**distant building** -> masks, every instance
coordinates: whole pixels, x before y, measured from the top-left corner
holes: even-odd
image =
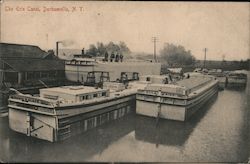
[[[63,61],[57,58],[52,50],[46,52],[42,50],[37,46],[29,45],[14,44],[4,43],[0,43],[0,87],[13,87],[17,88],[25,86],[34,86],[41,85],[41,83],[48,84],[56,83],[61,81],[61,80],[65,79],[65,66]]]

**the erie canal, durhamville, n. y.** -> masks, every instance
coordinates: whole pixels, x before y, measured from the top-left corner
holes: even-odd
[[[250,155],[250,111],[249,107],[250,97],[250,88],[249,71],[248,74],[248,83],[246,88],[226,89],[218,93],[218,96],[214,97],[203,109],[198,112],[187,122],[170,121],[161,119],[156,127],[155,119],[132,114],[121,119],[106,124],[61,142],[55,143],[51,143],[23,135],[10,130],[8,123],[8,117],[4,117],[0,118],[0,162],[84,162],[88,161],[109,162],[123,161],[132,162],[164,161],[171,162],[248,162]]]

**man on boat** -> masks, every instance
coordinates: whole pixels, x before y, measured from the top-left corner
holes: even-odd
[[[119,62],[119,54],[117,53],[115,57],[115,62]]]
[[[113,61],[115,57],[114,52],[112,52],[110,58],[110,62],[114,62]]]
[[[108,62],[108,57],[109,55],[106,50],[105,55],[105,59],[103,60]]]
[[[120,61],[123,62],[123,56],[121,52],[120,55]]]

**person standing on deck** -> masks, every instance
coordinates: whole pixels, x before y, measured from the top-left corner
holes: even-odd
[[[112,52],[110,58],[110,62],[114,62],[113,61],[115,57],[114,52]]]
[[[108,59],[109,55],[106,50],[105,55],[105,59],[103,60],[108,62]]]
[[[115,57],[115,62],[119,62],[119,54],[117,53]]]
[[[120,57],[120,61],[123,62],[123,56],[121,52]]]

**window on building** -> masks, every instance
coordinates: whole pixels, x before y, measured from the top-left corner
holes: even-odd
[[[34,72],[34,77],[36,78],[40,78],[40,72]]]
[[[34,79],[34,75],[33,72],[27,72],[27,80]]]
[[[41,78],[49,77],[48,76],[48,72],[41,72]]]

